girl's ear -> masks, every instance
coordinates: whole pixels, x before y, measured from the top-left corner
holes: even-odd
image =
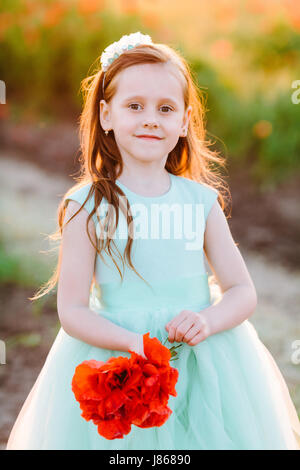
[[[192,111],[192,106],[189,106],[187,109],[185,115],[186,113],[186,123],[188,126],[188,123],[190,119]]]
[[[105,100],[102,99],[99,103],[99,118],[101,126],[104,130],[108,129],[108,128],[110,124],[110,114],[109,107]]]
[[[187,129],[188,127],[188,125],[190,118],[192,110],[192,106],[188,106],[188,107],[184,114],[183,125],[183,127]]]
[[[184,134],[185,137],[187,131],[189,122],[192,110],[192,108],[193,107],[189,106],[186,111],[185,111],[182,125]]]

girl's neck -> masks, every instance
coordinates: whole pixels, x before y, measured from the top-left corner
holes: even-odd
[[[124,172],[116,179],[130,190],[142,196],[154,197],[166,193],[170,188],[171,182],[171,178],[167,170],[164,170],[163,173],[155,176],[149,177],[149,173],[146,177],[135,175],[129,175]]]

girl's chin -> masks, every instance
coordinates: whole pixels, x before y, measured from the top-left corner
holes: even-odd
[[[161,152],[162,151],[158,152],[158,150],[150,149],[149,147],[144,150],[140,151],[140,149],[134,149],[130,154],[136,157],[134,158],[146,160],[152,159],[157,160],[164,158],[166,154]]]

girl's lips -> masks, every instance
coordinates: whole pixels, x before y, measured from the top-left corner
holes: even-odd
[[[161,138],[154,137],[142,136],[138,136],[136,137],[140,139],[153,140],[161,140]]]

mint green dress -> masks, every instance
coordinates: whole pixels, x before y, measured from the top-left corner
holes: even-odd
[[[20,449],[60,449],[75,450],[79,449],[132,450],[146,449],[163,450],[246,450],[299,449],[299,421],[285,382],[274,360],[259,338],[252,324],[247,320],[240,325],[213,335],[195,346],[184,343],[178,350],[179,359],[170,363],[179,370],[176,397],[171,396],[168,405],[173,413],[162,426],[144,429],[132,425],[131,432],[121,439],[107,440],[98,434],[96,425],[81,418],[81,411],[71,389],[71,382],[76,366],[83,361],[93,359],[106,362],[112,356],[131,357],[129,353],[95,347],[68,335],[61,327],[40,373],[16,420],[8,441],[7,450]],[[136,194],[117,180],[117,184],[125,193],[134,212],[137,234],[132,246],[132,260],[135,268],[149,284],[144,283],[126,264],[123,283],[112,260],[104,253],[105,264],[97,254],[95,266],[95,277],[91,287],[90,309],[128,330],[142,334],[147,333],[163,342],[169,336],[164,326],[184,309],[201,311],[213,303],[205,265],[203,242],[206,221],[210,210],[219,195],[214,189],[186,178],[170,174],[171,186],[167,192],[157,197],[147,197]],[[121,213],[115,242],[122,255],[126,244],[126,222]],[[83,204],[91,184],[86,184],[67,198]],[[84,206],[88,213],[92,211],[94,203],[92,197]],[[107,201],[103,198],[98,216],[103,217]],[[98,220],[96,213],[93,217],[96,229]],[[177,345],[166,342],[166,347]]]

